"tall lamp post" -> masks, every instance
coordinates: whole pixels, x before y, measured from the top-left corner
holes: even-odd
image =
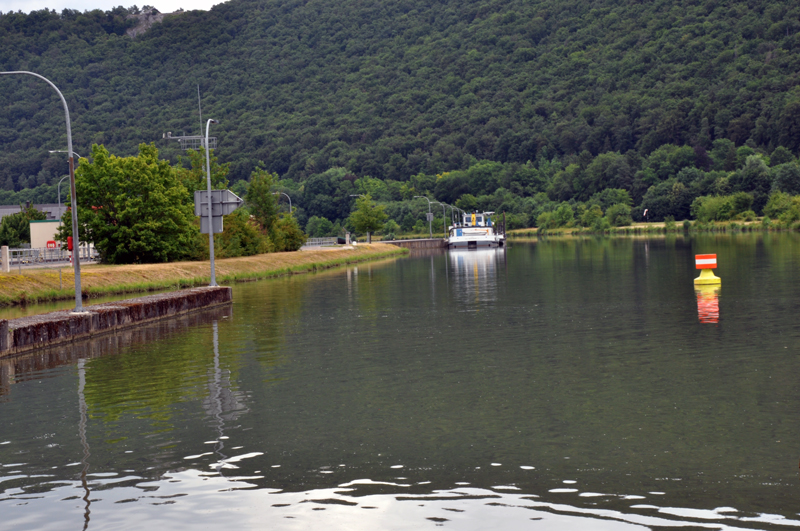
[[[206,163],[207,183],[207,204],[209,237],[210,259],[210,286],[217,286],[215,277],[214,244],[214,238],[212,212],[212,194],[210,166],[210,158],[208,145],[209,129],[211,123],[218,124],[218,120],[210,119],[206,123],[205,144]]]
[[[429,237],[432,238],[432,219],[431,206],[431,202],[427,197],[423,196],[414,196],[414,198],[423,198],[427,200],[428,202],[429,209],[428,213],[429,229]]]
[[[282,195],[286,196],[289,201],[289,208],[290,208],[289,212],[291,215],[292,211],[292,205],[290,196],[288,194],[281,192],[273,192],[273,195],[278,195],[278,196]]]
[[[69,172],[71,191],[71,206],[73,249],[76,251],[79,249],[79,241],[78,224],[76,191],[75,186],[74,165],[70,118],[67,103],[59,89],[50,81],[46,78],[36,73],[25,71],[6,71],[0,73],[0,75],[30,75],[45,81],[56,91],[62,102],[65,111],[68,147]],[[82,304],[82,295],[80,273],[80,252],[74,252],[73,260],[75,283],[75,294],[76,306],[74,312],[79,313],[83,311]]]

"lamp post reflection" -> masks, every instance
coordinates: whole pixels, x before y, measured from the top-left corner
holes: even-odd
[[[79,358],[77,363],[79,379],[78,393],[80,414],[79,429],[79,434],[83,450],[81,481],[84,492],[83,499],[85,503],[84,518],[84,531],[88,528],[90,517],[90,507],[91,503],[90,498],[90,490],[88,484],[87,475],[89,467],[89,463],[90,451],[86,435],[87,419],[87,406],[84,393],[86,380],[85,375],[85,358]]]
[[[218,323],[215,319],[212,324],[213,358],[213,367],[209,372],[207,384],[209,393],[203,405],[205,411],[214,421],[217,434],[214,451],[220,456],[220,460],[216,463],[216,470],[219,474],[223,468],[233,468],[224,461],[229,457],[223,453],[226,437],[224,431],[226,421],[235,420],[243,412],[247,410],[244,404],[244,397],[242,393],[231,389],[230,371],[222,369],[220,358]]]

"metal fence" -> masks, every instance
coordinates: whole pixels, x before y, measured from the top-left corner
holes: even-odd
[[[34,265],[39,264],[44,265],[50,263],[69,262],[72,253],[65,248],[35,248],[33,249],[27,248],[9,249],[9,264],[11,268],[23,265]],[[80,246],[79,251],[80,261],[93,261],[97,259],[97,254],[93,246],[89,247]]]
[[[316,246],[320,246],[333,245],[337,244],[337,237],[326,237],[324,238],[308,238],[304,246],[309,247]]]

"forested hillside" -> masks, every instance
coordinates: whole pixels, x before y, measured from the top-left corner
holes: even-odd
[[[203,116],[220,120],[211,133],[219,138],[218,159],[231,163],[230,181],[245,179],[260,165],[284,179],[286,188],[306,199],[305,215],[321,215],[304,183],[333,175],[343,183],[369,176],[392,184],[382,200],[408,199],[410,188],[452,203],[469,193],[480,207],[503,205],[534,220],[545,201],[587,201],[606,188],[626,190],[635,206],[649,204],[656,217],[689,215],[689,204],[700,195],[748,192],[760,212],[780,175],[784,192],[800,193],[800,177],[794,174],[800,139],[800,5],[791,1],[687,0],[680,1],[484,0],[231,0],[210,10],[170,15],[134,40],[124,35],[135,8],[85,13],[71,11],[0,14],[0,70],[32,70],[49,78],[63,91],[72,112],[75,151],[85,156],[95,142],[120,155],[134,154],[140,142],[155,141],[163,154],[177,160],[177,143],[161,140],[163,132],[198,134],[197,84],[202,92]],[[34,78],[0,77],[0,189],[17,190],[55,183],[67,171],[63,155],[48,155],[47,149],[66,149],[62,109],[51,89]]]

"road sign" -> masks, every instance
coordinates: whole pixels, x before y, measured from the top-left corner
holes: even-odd
[[[219,233],[223,232],[223,227],[222,216],[227,215],[231,213],[243,204],[243,200],[229,190],[211,190],[211,228],[213,233]],[[208,201],[208,192],[205,190],[197,190],[194,196],[195,216],[201,216],[201,233],[208,234],[209,230]]]

